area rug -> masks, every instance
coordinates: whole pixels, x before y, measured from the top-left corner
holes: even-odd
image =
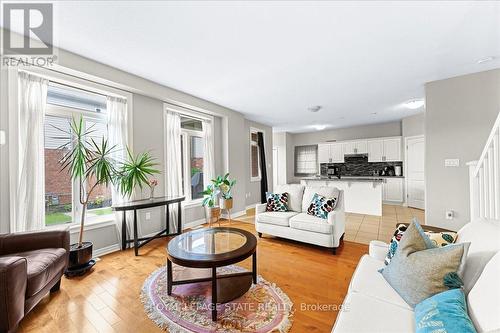
[[[145,282],[142,289],[141,298],[148,316],[161,328],[170,332],[182,333],[191,332],[201,333],[210,332],[256,332],[260,333],[269,332],[276,332],[287,333],[291,327],[292,303],[287,295],[276,285],[258,276],[258,283],[252,286],[246,294],[228,303],[217,305],[217,322],[212,322],[210,307],[211,283],[207,282],[174,286],[171,297],[167,295],[167,280],[166,267],[162,267],[152,273]],[[224,274],[244,271],[246,270],[238,266],[232,265],[216,269],[218,274]],[[181,275],[186,268],[174,265],[173,270],[174,280]]]

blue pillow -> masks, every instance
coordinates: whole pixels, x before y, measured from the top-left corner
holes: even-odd
[[[416,333],[446,332],[477,333],[468,315],[464,292],[460,289],[452,289],[440,293],[428,298],[416,305],[415,309]]]

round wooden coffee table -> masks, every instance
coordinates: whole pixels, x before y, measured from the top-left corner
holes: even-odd
[[[211,306],[212,320],[217,321],[217,304],[228,302],[245,294],[253,283],[257,283],[257,255],[256,251],[257,239],[253,234],[245,230],[227,227],[215,227],[186,232],[170,240],[167,246],[167,294],[171,295],[173,286],[178,285],[211,281],[212,285]],[[211,276],[173,281],[172,274],[172,263],[185,267],[211,269]],[[241,261],[252,256],[252,271],[217,275],[216,268],[233,264]]]

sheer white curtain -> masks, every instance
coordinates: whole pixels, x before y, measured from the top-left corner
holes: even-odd
[[[165,196],[175,196],[182,195],[183,191],[182,184],[182,166],[181,143],[181,123],[179,114],[171,111],[165,110],[164,117],[164,126],[165,166]],[[170,209],[170,214],[169,218],[171,231],[176,230],[177,220],[177,214],[183,213],[177,211],[177,205],[173,205]]]
[[[203,170],[204,176],[204,187],[211,183],[211,180],[215,178],[214,163],[214,149],[213,126],[213,122],[208,120],[204,120],[202,124],[205,137],[204,144],[204,166]]]
[[[18,85],[18,115],[17,120],[18,140],[17,147],[18,151],[16,164],[17,168],[16,172],[14,200],[13,206],[15,208],[11,218],[10,232],[17,232],[39,230],[44,227],[45,204],[44,173],[44,116],[46,107],[48,80],[25,72],[19,72]]]
[[[108,129],[108,142],[111,147],[115,146],[111,157],[116,161],[121,162],[126,159],[128,138],[128,117],[127,100],[119,97],[107,96]],[[112,204],[118,204],[124,202],[125,198],[121,195],[116,186],[113,186],[112,193]],[[119,212],[114,214],[118,232],[121,238],[121,219],[123,213]]]

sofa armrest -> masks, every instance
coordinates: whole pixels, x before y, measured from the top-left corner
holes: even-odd
[[[256,204],[255,214],[258,215],[256,214],[264,213],[266,210],[267,204],[265,203],[261,204]]]
[[[3,257],[0,257],[0,332],[7,332],[15,329],[18,324],[24,316],[24,306],[27,281],[27,260],[24,258],[16,256],[7,256]]]
[[[47,231],[29,232],[5,234],[0,235],[0,255],[22,252],[47,248],[65,248],[69,254],[70,238],[69,229],[64,230],[57,230]]]
[[[386,243],[378,240],[371,240],[369,244],[369,255],[373,258],[382,261],[384,261],[389,249],[389,244]]]

